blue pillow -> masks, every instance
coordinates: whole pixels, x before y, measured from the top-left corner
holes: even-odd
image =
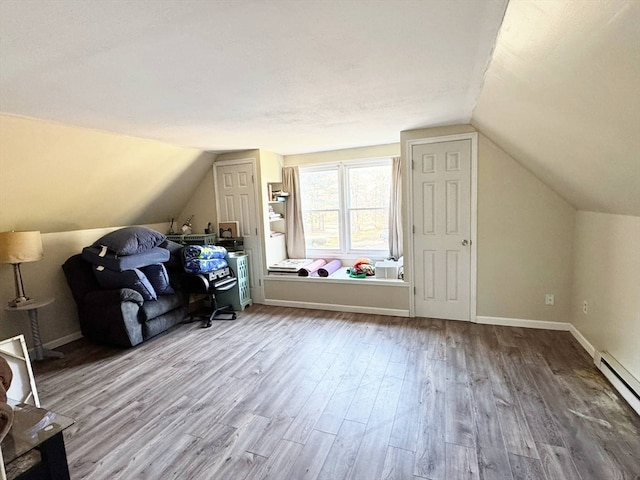
[[[93,243],[94,247],[106,246],[108,250],[112,251],[117,255],[124,256],[138,254],[150,249],[156,247],[166,240],[166,236],[161,233],[143,226],[133,226],[119,229],[105,235]]]
[[[144,300],[157,300],[157,295],[153,287],[143,272],[138,269],[134,269],[124,270],[119,272],[108,269],[101,266],[93,266],[94,274],[101,287],[107,289],[114,289],[129,288],[140,293]]]
[[[166,295],[175,293],[174,289],[171,287],[167,270],[163,264],[155,264],[139,268],[149,281],[151,284],[157,295]]]

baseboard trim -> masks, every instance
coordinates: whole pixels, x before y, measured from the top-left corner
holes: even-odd
[[[573,324],[570,324],[570,331],[575,339],[576,339],[590,356],[595,360],[597,351],[583,335],[579,331]]]
[[[273,306],[277,306],[297,308],[302,308],[319,310],[336,311],[351,313],[361,313],[378,315],[382,315],[402,317],[409,317],[409,310],[383,308],[379,307],[352,306],[348,305],[339,305],[319,303],[314,303],[295,301],[265,299],[263,304]]]
[[[43,344],[44,348],[52,350],[56,348],[67,344],[79,339],[83,338],[83,334],[79,331],[51,341]],[[35,348],[29,348],[28,352],[31,358],[35,358]]]
[[[54,349],[63,345],[70,343],[79,339],[83,338],[82,332],[78,331],[63,337],[48,342],[43,346],[49,349]]]
[[[518,327],[529,328],[564,331],[570,331],[571,324],[564,322],[545,321],[537,320],[521,319],[501,317],[477,316],[477,323],[493,325]]]

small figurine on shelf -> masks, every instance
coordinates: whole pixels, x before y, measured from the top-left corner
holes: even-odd
[[[212,225],[210,221],[207,225],[207,228],[204,229],[204,233],[207,234],[211,234],[212,232]]]
[[[174,222],[174,218],[171,218],[168,232],[166,233],[169,235],[173,235],[175,233],[173,228]]]
[[[195,215],[190,215],[184,223],[181,229],[183,235],[188,235],[192,234],[192,227],[191,222],[194,216]]]

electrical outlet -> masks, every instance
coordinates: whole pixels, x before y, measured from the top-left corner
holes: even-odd
[[[588,313],[588,303],[585,299],[583,302],[583,312],[586,316]]]
[[[554,304],[554,294],[549,294],[549,293],[545,295],[545,305],[549,306],[553,306]]]

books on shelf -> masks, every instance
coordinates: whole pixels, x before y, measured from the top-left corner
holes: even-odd
[[[283,215],[280,213],[275,212],[275,210],[270,205],[268,214],[270,220],[278,220],[283,218]]]

